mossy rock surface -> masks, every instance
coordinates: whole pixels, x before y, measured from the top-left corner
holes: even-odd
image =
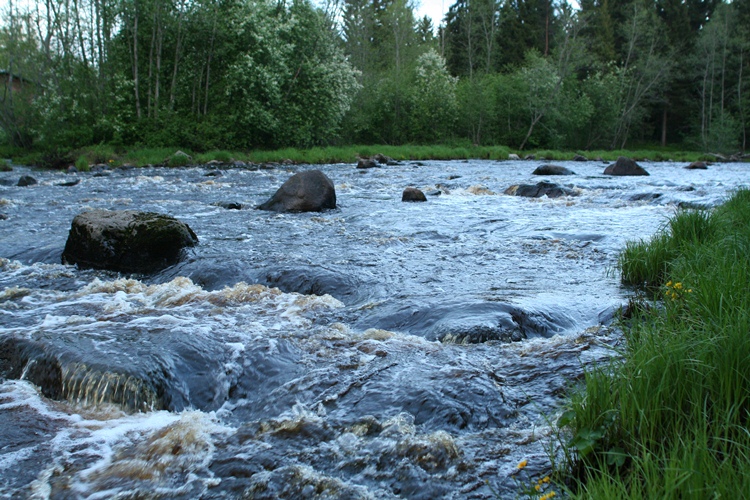
[[[106,269],[117,271],[146,273],[160,270],[179,261],[183,249],[198,244],[198,238],[188,225],[170,216],[154,213],[129,210],[123,211],[93,210],[78,215],[74,218],[62,258],[63,263],[76,264],[80,267]]]

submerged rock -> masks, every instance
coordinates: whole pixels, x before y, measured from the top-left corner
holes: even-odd
[[[704,170],[708,168],[706,163],[702,161],[697,161],[693,162],[684,168],[689,170],[696,169],[702,169]]]
[[[61,261],[66,264],[76,264],[81,267],[106,269],[125,272],[155,272],[177,262],[183,249],[198,244],[198,238],[188,225],[170,216],[160,214],[130,210],[122,211],[93,210],[74,217]]]
[[[258,206],[257,209],[279,212],[318,212],[323,210],[336,208],[336,195],[333,183],[321,170],[310,170],[297,173],[287,180],[268,201]]]
[[[532,175],[574,175],[576,173],[564,167],[550,164],[545,165],[541,165],[535,169]]]
[[[379,167],[379,166],[378,162],[373,159],[369,158],[360,158],[358,159],[357,168],[360,169],[369,169]]]
[[[609,165],[604,171],[604,175],[621,176],[649,176],[648,172],[640,166],[632,159],[620,156],[614,164]]]
[[[30,176],[25,175],[20,178],[17,184],[17,186],[21,187],[25,187],[33,185],[35,185],[38,183],[36,179]]]
[[[573,157],[572,161],[588,161],[588,157],[587,159],[585,156],[578,154],[577,154]]]
[[[546,195],[549,198],[555,198],[563,196],[576,196],[577,194],[574,190],[552,183],[543,181],[533,185],[524,184],[511,186],[505,192],[505,194],[516,196],[538,198]]]
[[[420,190],[416,188],[410,187],[406,187],[402,194],[402,202],[423,202],[427,201],[425,194]]]

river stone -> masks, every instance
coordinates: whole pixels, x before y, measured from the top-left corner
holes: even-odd
[[[357,168],[360,169],[367,169],[379,167],[379,166],[378,162],[371,158],[360,158],[359,160],[358,158]]]
[[[296,173],[284,183],[269,200],[257,207],[258,209],[279,212],[318,212],[323,210],[336,208],[336,195],[333,183],[321,170],[310,170]]]
[[[546,195],[549,198],[555,198],[563,196],[575,196],[578,194],[571,189],[552,183],[543,181],[533,185],[528,185],[526,184],[510,186],[504,193],[509,195],[536,198],[542,197]]]
[[[37,180],[34,178],[30,176],[25,175],[20,178],[17,184],[17,186],[21,187],[25,187],[37,184]]]
[[[577,154],[573,157],[572,161],[576,161],[583,162],[588,161],[588,160],[585,156],[578,154]]]
[[[620,156],[614,164],[609,165],[604,171],[604,175],[621,176],[648,176],[649,174],[646,170],[641,167],[632,159]]]
[[[703,169],[703,170],[707,169],[707,165],[705,162],[701,161],[695,161],[684,168],[687,169],[691,170],[696,169]]]
[[[520,160],[520,159],[519,155],[515,154],[516,153],[512,153],[508,155],[508,159],[511,160]]]
[[[421,190],[412,187],[408,187],[403,190],[402,196],[402,202],[424,202],[428,200],[425,195]]]
[[[564,167],[550,164],[545,165],[541,165],[533,171],[532,175],[574,175],[576,173]]]
[[[155,272],[177,262],[183,249],[198,244],[198,238],[188,225],[170,216],[160,214],[130,210],[121,211],[94,210],[78,214],[73,220],[62,258],[63,264],[76,264],[80,267],[106,269],[124,272]]]

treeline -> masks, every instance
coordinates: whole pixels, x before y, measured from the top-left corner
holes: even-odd
[[[0,124],[4,141],[22,147],[70,149],[91,144],[162,146],[177,145],[195,150],[300,147],[343,144],[386,144],[462,142],[484,145],[565,149],[624,148],[635,142],[662,143],[715,152],[745,151],[750,107],[750,0],[581,0],[579,9],[551,0],[457,0],[436,30],[429,18],[416,19],[412,4],[405,0],[330,0],[320,8],[305,0],[39,0],[32,6],[11,3],[4,11],[0,31]]]

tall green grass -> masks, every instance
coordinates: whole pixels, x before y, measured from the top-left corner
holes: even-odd
[[[559,422],[569,430],[572,438],[564,445],[575,481],[571,485],[571,495],[580,498],[743,498],[750,490],[750,258],[750,190],[740,190],[722,206],[709,213],[691,212],[679,214],[650,241],[636,243],[625,250],[620,261],[624,282],[645,284],[660,291],[657,306],[642,309],[625,328],[625,344],[622,360],[587,372],[584,389],[571,399],[571,408]]]

